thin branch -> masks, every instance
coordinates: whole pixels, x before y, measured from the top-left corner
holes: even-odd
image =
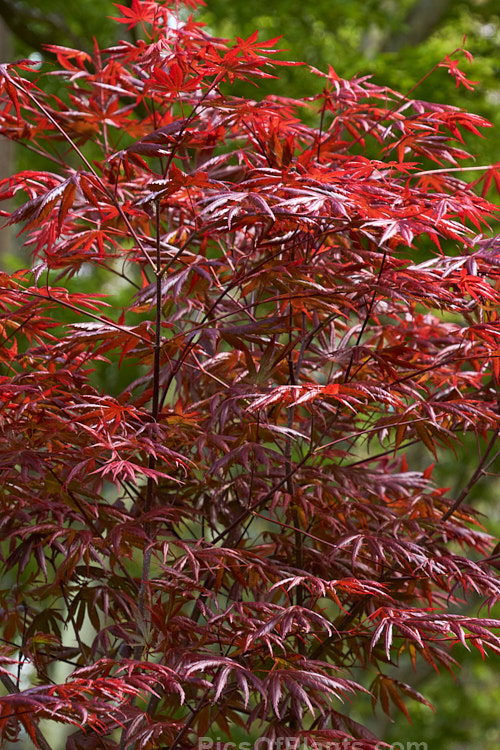
[[[161,331],[162,317],[162,284],[160,268],[161,264],[160,228],[160,200],[158,199],[155,204],[156,210],[156,290],[155,313],[155,338],[154,342],[152,396],[151,415],[153,422],[157,423],[159,412],[160,374],[160,365],[162,341]],[[141,625],[145,623],[146,611],[146,596],[149,582],[152,554],[152,549],[150,541],[152,530],[151,524],[148,520],[145,524],[145,537],[143,557],[142,574],[138,597],[138,611]],[[146,495],[144,506],[144,514],[149,513],[153,505],[155,482],[151,475],[147,477]],[[134,659],[143,658],[143,647],[140,642],[134,649]],[[156,465],[156,457],[151,454],[148,461],[148,468],[154,472]]]
[[[497,442],[500,431],[498,427],[493,433],[486,449],[470,479],[457,498],[447,511],[443,515],[440,520],[441,525],[442,524],[447,521],[455,512],[465,500],[476,483],[480,480],[487,468],[486,463],[488,458]],[[496,453],[493,460],[500,454]],[[491,463],[491,460],[488,464],[488,467]]]
[[[93,319],[105,326],[111,327],[119,331],[124,334],[129,335],[140,340],[143,343],[149,345],[151,344],[150,340],[139,334],[118,324],[113,321],[80,308],[73,304],[59,298],[53,296],[50,292],[50,287],[46,287],[48,293],[44,294],[30,290],[20,290],[20,293],[29,296],[41,299],[48,300],[67,308],[77,313],[79,316],[84,315]]]

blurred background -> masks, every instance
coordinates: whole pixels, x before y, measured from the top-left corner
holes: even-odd
[[[500,3],[496,0],[302,0],[208,0],[198,17],[215,36],[246,37],[258,29],[262,40],[282,36],[276,46],[285,50],[282,59],[300,60],[325,72],[330,64],[340,77],[372,74],[374,82],[408,93],[443,58],[464,44],[476,59],[467,72],[469,78],[478,82],[473,91],[455,87],[455,81],[441,68],[421,83],[412,96],[419,99],[452,104],[488,118],[496,126],[469,144],[479,166],[500,162]],[[426,743],[428,750],[498,750],[500,746],[500,682],[497,676],[500,664],[498,655],[483,662],[478,651],[464,654],[461,645],[452,648],[463,667],[453,676],[424,669],[407,679],[434,704],[435,712],[415,702],[408,706],[413,725],[402,716],[364,718],[378,735],[402,748],[411,742]],[[94,37],[101,47],[111,46],[132,32],[111,20],[117,10],[109,0],[0,0],[0,62],[23,58],[52,63],[43,45],[52,44],[92,50]],[[242,83],[236,93],[257,99],[269,93],[296,98],[313,96],[321,90],[323,82],[305,67],[279,68],[279,80],[265,81],[259,89]],[[461,456],[442,456],[434,476],[440,486],[450,486],[452,495],[466,485],[477,464],[477,448],[471,435]],[[485,527],[497,536],[500,529],[499,482],[493,473],[476,486],[468,500],[485,515]],[[21,169],[45,168],[33,154],[0,138],[0,180]],[[3,232],[0,248],[0,269],[9,271],[29,263],[14,233]],[[462,604],[464,609],[476,615],[480,603],[471,598]],[[80,276],[78,283],[96,290],[96,276],[86,279]],[[405,681],[405,671],[413,668],[403,664],[398,678]],[[361,718],[361,708],[353,707],[354,718]],[[489,199],[499,203],[499,197],[492,190]],[[428,456],[421,456],[424,467],[432,461]],[[95,376],[103,379],[103,387],[106,374],[105,369]],[[130,5],[132,0],[121,0],[121,5]],[[500,617],[500,608],[491,614]]]

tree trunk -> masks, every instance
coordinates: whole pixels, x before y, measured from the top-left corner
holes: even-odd
[[[439,23],[446,12],[451,5],[451,0],[417,0],[409,10],[407,15],[401,32],[387,39],[380,50],[386,52],[395,52],[406,46],[414,46],[423,41],[428,37]]]

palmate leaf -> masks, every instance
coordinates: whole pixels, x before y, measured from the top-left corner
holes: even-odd
[[[158,14],[158,8],[156,3],[140,0],[132,0],[131,7],[126,6],[114,3],[123,16],[113,18],[123,24],[128,24],[127,29],[131,29],[140,24],[147,34],[145,24],[153,24],[157,18]]]
[[[380,673],[369,688],[373,694],[373,703],[380,701],[384,711],[391,719],[390,708],[391,702],[403,714],[411,724],[410,716],[402,696],[406,696],[434,710],[433,706],[417,691],[401,681]]]
[[[0,735],[5,741],[12,731],[16,732],[19,721],[37,747],[38,739],[35,727],[38,719],[47,718],[72,725],[81,726],[85,725],[99,733],[104,727],[106,718],[110,715],[110,704],[114,705],[112,711],[118,722],[123,715],[122,707],[131,696],[140,695],[140,688],[125,684],[120,680],[110,678],[91,681],[87,679],[83,681],[75,680],[64,685],[54,685],[47,689],[45,686],[26,689],[0,698]]]

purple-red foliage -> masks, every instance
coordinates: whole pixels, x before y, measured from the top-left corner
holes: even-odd
[[[136,28],[138,40],[91,54],[52,46],[57,65],[38,75],[25,63],[1,66],[0,132],[46,158],[47,170],[24,171],[0,182],[1,199],[24,198],[5,223],[20,225],[34,268],[1,275],[0,481],[3,581],[0,597],[2,681],[9,693],[0,699],[0,730],[3,741],[16,739],[23,728],[39,747],[49,747],[37,723],[41,717],[76,726],[67,748],[187,748],[209,733],[230,737],[259,723],[259,735],[299,738],[309,744],[357,739],[364,748],[375,747],[376,737],[350,717],[349,699],[359,694],[388,711],[406,711],[405,698],[427,702],[414,688],[393,677],[399,658],[451,669],[453,643],[499,652],[498,621],[461,614],[455,605],[472,592],[492,606],[500,592],[489,538],[464,500],[493,457],[498,429],[500,243],[482,237],[497,209],[456,175],[469,157],[462,137],[490,123],[450,106],[413,100],[361,77],[348,81],[314,70],[323,90],[304,102],[272,96],[258,102],[230,95],[232,82],[272,76],[276,41],[216,39],[192,19],[179,23],[174,2],[134,2],[118,8],[119,22]],[[475,474],[457,498],[433,483],[431,468],[408,464],[405,447],[419,443],[432,461],[453,450],[467,431],[486,441]],[[93,267],[128,295],[124,309],[109,306],[104,295],[79,292],[79,272]],[[122,394],[102,392],[93,371],[102,360],[130,379]],[[35,685],[17,682],[14,661],[35,671]],[[443,62],[459,82],[469,84],[456,59]],[[495,164],[485,172],[485,189],[499,178]],[[63,664],[70,676],[56,685],[54,666]],[[57,77],[59,96],[47,92],[46,77]]]

